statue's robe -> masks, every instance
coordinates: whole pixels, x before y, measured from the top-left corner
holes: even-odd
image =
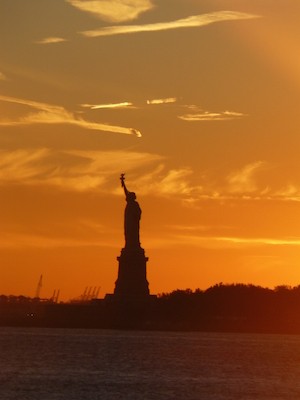
[[[127,204],[125,210],[124,222],[125,240],[125,247],[135,248],[140,246],[139,232],[140,226],[141,210],[138,203],[132,199],[127,199]]]

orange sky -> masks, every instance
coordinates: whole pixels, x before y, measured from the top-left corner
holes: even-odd
[[[123,245],[123,215],[125,203],[119,180],[120,172],[126,172],[128,190],[136,192],[142,210],[141,241],[148,257],[148,277],[151,293],[167,292],[179,288],[205,288],[219,282],[229,283],[238,282],[273,287],[281,284],[300,285],[300,173],[299,142],[300,58],[298,46],[300,39],[300,4],[292,0],[203,0],[126,0],[94,0],[28,1],[2,0],[0,4],[1,49],[0,72],[0,293],[33,296],[41,273],[43,277],[42,297],[50,297],[55,289],[60,289],[62,300],[79,297],[87,286],[101,286],[100,297],[112,292],[117,275],[117,258]]]

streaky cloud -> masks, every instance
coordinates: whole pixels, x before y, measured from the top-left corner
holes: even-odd
[[[120,102],[118,103],[97,104],[80,104],[80,106],[84,108],[88,108],[92,110],[99,109],[112,109],[133,108],[139,108],[132,103],[133,102]],[[177,97],[168,97],[170,98],[166,98],[156,99],[146,100],[146,104],[149,105],[158,105],[174,103],[177,101]]]
[[[10,151],[4,150],[0,151],[0,185],[5,185],[13,183],[21,185],[52,186],[59,188],[62,190],[83,192],[90,191],[97,191],[114,193],[115,186],[111,190],[109,182],[114,181],[114,177],[119,174],[120,168],[120,159],[127,172],[130,171],[138,170],[154,163],[162,159],[161,155],[124,150],[108,151],[73,150],[57,151],[47,148],[42,148],[32,149],[18,149]]]
[[[168,198],[175,195],[183,199],[188,199],[202,192],[202,187],[196,186],[192,184],[190,179],[193,174],[193,170],[187,167],[172,169],[167,169],[165,164],[161,163],[154,169],[147,173],[143,173],[143,175],[136,179],[137,185],[140,187],[139,192],[145,195],[154,193],[159,196]]]
[[[68,124],[78,126],[85,129],[92,130],[126,134],[127,135],[133,135],[140,138],[142,135],[140,131],[136,129],[95,122],[89,121],[82,118],[60,106],[52,105],[47,104],[24,99],[20,99],[12,97],[0,95],[0,101],[9,102],[28,106],[38,111],[28,114],[15,120],[0,120],[0,126],[12,126],[38,124]]]
[[[102,238],[97,240],[98,239],[94,239],[85,237],[78,238],[78,239],[70,237],[52,237],[46,233],[42,234],[32,234],[17,232],[1,232],[2,239],[0,245],[0,249],[23,249],[34,248],[45,249],[70,248],[86,247],[97,246],[97,247],[105,245],[105,246],[109,246],[109,242],[105,243]]]
[[[178,100],[177,99],[176,97],[169,97],[171,98],[167,98],[157,99],[147,100],[147,104],[150,105],[156,105],[165,104],[174,103]]]
[[[59,37],[50,37],[42,39],[34,42],[37,44],[51,44],[64,42],[68,41],[67,39]]]
[[[89,13],[98,18],[106,21],[113,22],[120,22],[129,21],[137,18],[141,14],[152,9],[154,6],[151,0],[84,0],[64,0],[69,4],[81,11]]]
[[[196,106],[187,106],[187,108],[192,111],[191,112],[178,116],[179,119],[190,122],[201,121],[223,121],[237,119],[241,118],[246,116],[246,114],[241,113],[232,111],[212,112],[203,110]]]
[[[89,108],[93,110],[96,109],[110,109],[119,108],[117,109],[124,108],[133,107],[133,103],[129,102],[122,102],[120,103],[99,104],[81,104],[81,107],[85,108]]]
[[[134,25],[112,26],[100,28],[100,29],[84,31],[80,33],[87,37],[93,37],[108,36],[124,34],[146,32],[151,32],[160,31],[183,28],[201,27],[218,22],[225,21],[240,20],[258,18],[259,16],[253,14],[231,11],[220,11],[199,15],[191,16],[186,18],[173,21],[141,25]]]
[[[165,157],[156,153],[141,152],[130,150],[70,150],[58,151],[47,148],[22,148],[14,150],[0,150],[0,185],[17,184],[21,185],[54,186],[61,190],[85,192],[92,191],[121,195],[121,191],[112,184],[120,170],[120,159],[124,169],[135,176],[135,183],[139,188],[139,194],[170,198],[178,198],[191,208],[203,208],[203,201],[221,202],[223,204],[227,202],[232,205],[247,201],[300,202],[300,188],[291,184],[279,191],[269,190],[265,193],[258,191],[258,185],[253,178],[254,174],[264,164],[260,162],[252,163],[231,175],[227,186],[214,185],[209,187],[203,182],[194,182],[194,171],[190,168],[186,167],[170,169],[165,165]],[[197,226],[195,230],[188,227],[181,229],[187,232],[196,230],[200,232],[207,231],[208,227]],[[223,229],[228,227],[222,226]]]
[[[230,193],[249,193],[257,191],[257,185],[255,179],[255,174],[263,168],[267,164],[262,161],[258,161],[248,164],[241,169],[237,171],[233,172],[227,177],[227,181],[229,185],[228,189]]]
[[[292,184],[290,183],[285,187],[277,191],[274,195],[276,199],[279,199],[287,201],[300,202],[300,187]]]
[[[242,113],[230,111],[226,111],[224,112],[223,113],[223,114],[228,116],[231,117],[241,117],[247,115]]]
[[[218,237],[213,239],[215,239],[215,240],[234,243],[236,244],[255,245],[279,245],[300,246],[300,238],[260,238],[262,237],[256,238],[252,238],[232,237]]]
[[[206,248],[223,248],[232,247],[236,248],[245,247],[270,246],[300,246],[300,237],[287,238],[253,237],[246,237],[214,236],[203,236],[191,235],[187,234],[185,235],[174,235],[174,245],[177,241],[183,244],[190,246],[198,246]]]

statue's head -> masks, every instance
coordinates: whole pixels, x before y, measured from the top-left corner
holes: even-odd
[[[133,192],[128,192],[126,200],[129,201],[135,201],[136,199],[136,194]]]

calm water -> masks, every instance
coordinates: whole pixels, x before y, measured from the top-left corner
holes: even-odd
[[[293,400],[300,399],[300,336],[196,333],[135,332],[83,330],[0,328],[0,400],[36,400],[75,400],[113,399],[166,400],[170,399],[197,400],[223,399],[234,400],[288,399]]]

